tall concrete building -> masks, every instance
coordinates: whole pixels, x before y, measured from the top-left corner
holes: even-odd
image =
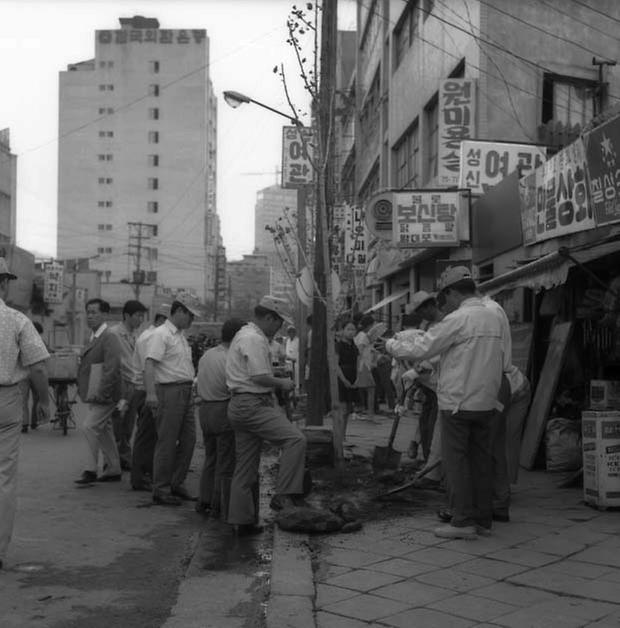
[[[0,243],[15,243],[16,231],[16,178],[17,156],[11,153],[10,144],[10,133],[8,128],[0,131]]]
[[[242,260],[231,261],[227,263],[228,302],[227,307],[228,316],[249,320],[253,314],[253,310],[263,296],[270,292],[270,263],[267,256],[259,254],[249,255],[245,254]]]
[[[103,281],[143,282],[191,292],[203,300],[213,298],[220,237],[215,204],[217,105],[209,75],[209,41],[205,29],[161,29],[157,18],[120,18],[120,29],[95,31],[95,58],[72,64],[60,74],[58,222],[58,257],[65,258],[96,256],[91,265],[102,273]]]

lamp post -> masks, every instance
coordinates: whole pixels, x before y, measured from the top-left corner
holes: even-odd
[[[233,108],[237,108],[243,104],[252,103],[257,105],[289,120],[291,124],[300,127],[304,126],[302,122],[297,117],[291,116],[272,107],[249,97],[239,92],[229,90],[223,92],[225,102]]]

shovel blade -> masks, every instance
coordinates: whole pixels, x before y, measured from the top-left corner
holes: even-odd
[[[374,469],[397,469],[400,465],[402,453],[393,449],[390,447],[375,447],[373,455],[372,465]]]

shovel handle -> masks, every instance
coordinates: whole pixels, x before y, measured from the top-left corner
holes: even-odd
[[[399,424],[400,420],[400,415],[395,413],[395,417],[392,426],[387,446],[391,449],[394,441]]]

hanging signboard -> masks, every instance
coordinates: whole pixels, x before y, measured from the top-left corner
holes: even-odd
[[[551,158],[540,167],[522,179],[519,186],[524,244],[529,245],[552,238],[590,229],[596,227],[587,188],[584,143],[580,137]]]
[[[48,303],[62,303],[63,299],[63,276],[64,270],[62,264],[52,262],[45,265],[44,288],[44,301]]]
[[[313,130],[307,127],[285,126],[283,130],[282,157],[282,188],[295,188],[312,183],[313,179],[313,171],[310,154],[312,149],[311,145],[313,141]]]
[[[393,241],[393,215],[392,192],[388,191],[372,197],[367,203],[365,209],[365,219],[367,227],[373,235],[381,240]]]
[[[518,168],[520,169],[521,176],[525,176],[545,162],[547,157],[547,147],[530,144],[525,144],[471,140],[465,140],[461,143],[459,188],[470,188],[473,194],[484,194]]]
[[[461,141],[475,137],[476,111],[475,107],[476,93],[476,83],[474,79],[448,79],[442,82],[439,90],[438,103],[438,172],[437,181],[439,186],[457,186],[459,182]]]
[[[620,162],[618,158],[620,150],[620,117],[616,117],[585,135],[584,139],[589,181],[589,191],[597,225],[603,225],[620,221]]]
[[[363,274],[366,268],[367,248],[367,231],[364,219],[363,210],[355,206],[348,206],[347,216],[345,221],[344,234],[344,242],[345,264],[350,265],[355,275]]]
[[[424,248],[436,246],[443,247],[459,246],[460,241],[458,225],[460,215],[468,208],[469,191],[420,190],[392,192],[392,196],[394,232],[394,242],[401,248]]]

